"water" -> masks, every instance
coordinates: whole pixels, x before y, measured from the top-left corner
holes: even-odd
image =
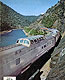
[[[27,37],[24,32],[20,29],[16,29],[18,30],[13,30],[12,32],[1,35],[0,39],[1,37],[0,46],[1,47],[8,46],[9,45],[16,44],[17,39]]]

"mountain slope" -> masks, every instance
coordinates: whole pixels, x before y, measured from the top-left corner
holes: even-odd
[[[61,0],[59,1],[58,2],[58,3],[47,10],[45,14],[44,12],[44,15],[40,15],[40,16],[37,20],[37,21],[33,23],[35,24],[32,23],[33,28],[37,26],[34,26],[38,24],[40,28],[41,24],[40,26],[41,23],[43,28],[43,26],[50,28],[57,28],[59,31],[64,32],[65,28],[64,25],[65,27],[65,0]],[[31,25],[30,26],[31,28]]]
[[[13,28],[19,28],[23,27],[28,26],[37,19],[37,16],[33,16],[29,17],[30,16],[26,17],[28,16],[24,16],[18,13],[8,6],[4,4],[1,2],[0,3],[0,16],[1,22],[0,20],[1,26],[0,24],[1,30],[7,30]]]
[[[39,17],[40,16],[25,16],[23,17],[32,23],[36,21]]]
[[[65,1],[64,0],[60,0],[56,5],[48,9],[43,18],[42,23],[47,27],[51,27],[59,29],[61,32],[61,30],[64,31],[65,30],[64,25],[65,27],[65,22],[64,18],[65,14],[64,16],[65,12],[65,6],[64,8],[65,4]]]

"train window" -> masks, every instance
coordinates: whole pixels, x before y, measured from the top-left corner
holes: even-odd
[[[19,41],[18,39],[16,43],[20,42]]]
[[[41,40],[43,40],[43,37],[41,37]]]
[[[16,59],[16,64],[17,66],[20,62],[20,58]]]
[[[34,41],[37,42],[36,38]]]
[[[37,39],[38,44],[39,43],[39,39]]]
[[[20,43],[23,43],[23,40],[20,40]]]
[[[47,45],[44,45],[44,49],[46,46]]]
[[[31,44],[33,44],[33,40],[31,40]]]
[[[43,50],[43,45],[42,48]]]
[[[25,45],[26,44],[28,44],[30,43],[26,40],[24,40]]]
[[[58,33],[58,31],[55,32]]]

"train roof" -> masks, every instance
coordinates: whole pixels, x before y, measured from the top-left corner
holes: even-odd
[[[32,40],[33,40],[43,37],[43,35],[39,35],[35,36],[27,37],[27,39]]]
[[[17,40],[24,39],[33,40],[43,37],[43,35],[35,35],[37,36],[32,36],[24,38],[21,38]]]

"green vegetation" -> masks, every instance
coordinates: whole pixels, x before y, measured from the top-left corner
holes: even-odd
[[[24,27],[25,32],[28,33],[31,29],[32,28],[26,27]]]
[[[46,17],[45,15],[42,21],[42,24],[44,24],[44,26],[49,28],[53,26],[54,22],[56,21],[56,17],[52,16],[54,17],[50,16],[48,16]]]
[[[24,18],[28,20],[28,21],[32,23],[36,21],[39,17],[40,16],[24,16]]]
[[[64,0],[60,0],[55,6],[53,6],[47,10],[43,17],[42,21],[41,22],[45,27],[52,28],[50,27],[55,28],[56,28],[60,31],[64,31],[63,32],[65,31],[65,26],[64,28],[65,24],[65,18],[64,20],[65,16],[64,13],[65,15],[65,1]]]
[[[25,27],[24,29],[27,34],[28,32],[28,35],[44,35],[46,33],[38,28],[34,29],[34,28]]]
[[[33,29],[32,29],[30,33],[30,35],[44,35],[44,34],[41,30]]]

